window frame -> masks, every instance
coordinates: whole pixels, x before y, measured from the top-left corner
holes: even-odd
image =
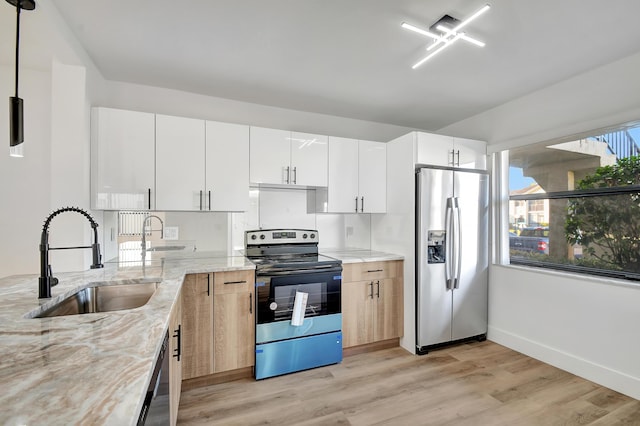
[[[520,195],[508,195],[506,202],[507,206],[510,201],[522,201],[552,199],[565,199],[608,196],[616,195],[635,194],[640,193],[640,185],[628,185],[630,186],[607,187],[552,192]],[[562,264],[537,260],[530,260],[519,258],[512,258],[508,252],[506,257],[511,265],[528,266],[590,275],[611,278],[615,278],[633,281],[640,281],[640,273],[610,270],[566,264]],[[507,228],[502,231],[508,233],[508,223]],[[507,253],[509,250],[509,246],[507,245]]]

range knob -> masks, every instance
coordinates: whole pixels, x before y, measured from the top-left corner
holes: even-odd
[[[258,239],[257,238],[257,237],[254,233],[252,236],[251,234],[251,239],[254,240]]]
[[[310,233],[310,238],[313,239],[315,238],[315,234],[313,232],[311,235]]]
[[[261,234],[260,237],[261,240],[264,240],[265,239],[265,235],[263,234]]]
[[[302,235],[303,239],[305,239],[309,236],[305,233]]]

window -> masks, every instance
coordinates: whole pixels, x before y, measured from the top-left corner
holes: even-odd
[[[640,126],[562,143],[533,145],[509,151],[509,256],[511,264],[520,264],[640,280],[640,145]]]

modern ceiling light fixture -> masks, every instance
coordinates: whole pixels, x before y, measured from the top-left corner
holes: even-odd
[[[15,62],[15,96],[10,98],[10,156],[15,157],[23,157],[24,128],[23,121],[23,100],[18,96],[19,68],[19,47],[20,25],[20,12],[22,9],[27,10],[35,10],[35,0],[5,0],[16,8],[17,13],[16,22],[16,39]]]
[[[469,36],[461,30],[471,22],[487,11],[491,6],[487,4],[480,9],[465,20],[461,21],[448,15],[442,17],[427,30],[403,22],[401,26],[406,29],[428,37],[435,40],[427,47],[427,51],[432,52],[411,67],[415,69],[444,49],[452,45],[458,40],[462,39],[478,47],[484,47],[485,43]]]

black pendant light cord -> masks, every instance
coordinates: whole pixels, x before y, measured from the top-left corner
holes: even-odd
[[[17,11],[16,32],[16,41],[15,64],[15,97],[18,98],[18,91],[19,83],[18,85],[19,75],[19,48],[20,26],[20,12],[21,8],[20,1],[18,1],[16,7]]]

